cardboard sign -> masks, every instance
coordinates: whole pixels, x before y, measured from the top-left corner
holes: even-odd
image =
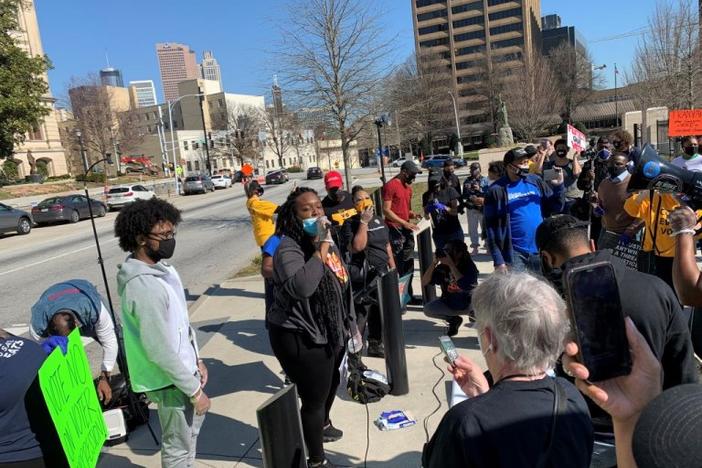
[[[107,430],[101,408],[98,400],[86,354],[80,337],[79,330],[75,329],[68,337],[68,351],[65,357],[59,348],[54,349],[39,370],[39,384],[68,462],[72,468],[92,467],[96,466],[101,449],[107,437]]]
[[[581,152],[586,150],[587,146],[587,139],[586,135],[581,132],[576,128],[569,124],[567,126],[567,138],[568,146],[577,152]]]
[[[696,136],[702,135],[702,109],[695,109],[691,110],[673,110],[669,112],[668,137]]]
[[[638,268],[638,255],[642,247],[641,242],[633,239],[628,243],[626,244],[620,241],[612,250],[612,255],[622,260],[628,268],[635,270]]]

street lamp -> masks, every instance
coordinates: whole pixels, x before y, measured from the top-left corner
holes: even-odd
[[[458,140],[458,147],[457,149],[458,155],[462,157],[463,153],[462,139],[461,137],[459,121],[457,109],[456,99],[451,91],[447,91],[451,98],[453,105],[455,119],[456,125],[456,129]]]
[[[375,119],[374,123],[377,128],[378,143],[379,157],[379,162],[381,170],[381,180],[383,187],[386,183],[385,170],[383,156],[382,142],[381,135],[381,127],[388,126],[391,124],[390,116],[386,113],[383,113]]]
[[[173,122],[172,110],[174,105],[184,98],[189,97],[199,97],[204,95],[202,92],[197,94],[189,94],[181,96],[175,100],[171,101],[169,100],[167,101],[168,109],[169,123],[169,127],[171,135],[171,141],[173,157],[174,169],[174,174],[175,194],[179,195],[180,191],[178,182],[177,159],[175,141]],[[205,122],[203,113],[203,131],[205,131],[205,135],[206,137]],[[202,110],[202,104],[201,106],[201,112]]]

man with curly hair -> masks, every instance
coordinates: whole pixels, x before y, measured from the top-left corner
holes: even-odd
[[[176,244],[176,226],[181,220],[180,211],[166,201],[154,198],[149,200],[139,200],[122,209],[115,223],[115,234],[122,249],[130,254],[119,268],[118,281],[126,355],[131,377],[132,389],[137,392],[146,392],[151,401],[157,404],[162,433],[162,467],[193,467],[197,437],[210,403],[203,389],[207,382],[207,369],[199,357],[195,334],[190,325],[186,300],[180,277],[174,267],[164,261],[172,257]]]

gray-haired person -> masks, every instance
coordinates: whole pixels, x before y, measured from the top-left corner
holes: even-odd
[[[449,369],[469,399],[455,406],[447,412],[429,443],[425,446],[422,465],[426,468],[475,467],[520,467],[553,466],[589,467],[593,445],[593,434],[588,410],[584,399],[575,387],[565,379],[548,377],[547,371],[553,367],[562,350],[569,328],[565,305],[556,291],[546,282],[524,273],[494,274],[473,291],[472,301],[476,316],[479,346],[487,364],[489,375],[485,375],[477,364],[465,356],[460,356]]]

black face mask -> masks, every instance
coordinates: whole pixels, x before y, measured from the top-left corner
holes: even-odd
[[[416,179],[416,175],[414,174],[409,174],[405,176],[405,183],[408,184],[412,184],[415,180]]]
[[[512,164],[512,166],[515,170],[517,173],[517,175],[523,178],[527,176],[529,173],[529,169],[528,167],[524,168]]]
[[[564,158],[567,156],[568,152],[568,150],[564,150],[560,149],[555,151],[558,157]]]
[[[338,199],[338,194],[339,188],[337,187],[333,187],[335,188],[331,188],[327,191],[328,193],[329,198],[335,201]]]
[[[543,277],[549,282],[550,282],[556,291],[562,296],[564,296],[565,288],[564,290],[563,274],[563,270],[560,268],[554,268],[548,265],[547,264],[543,255],[540,259],[541,263],[541,268]]]
[[[608,173],[611,178],[615,178],[619,176],[624,173],[627,169],[624,167],[609,166],[608,165],[607,170]]]
[[[159,240],[159,246],[157,250],[153,250],[147,243],[146,248],[146,255],[152,260],[157,263],[163,259],[168,259],[172,257],[176,246],[176,242],[175,238],[164,240]]]
[[[693,156],[697,153],[699,148],[697,145],[693,145],[684,148],[684,153],[689,156]]]

